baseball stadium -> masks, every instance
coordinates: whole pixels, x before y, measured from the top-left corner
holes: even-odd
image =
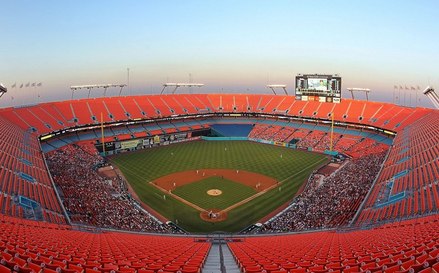
[[[14,92],[22,88],[43,88],[42,83],[0,85],[0,101],[11,95],[11,102],[0,109],[0,273],[215,273],[408,272],[439,273],[439,97],[431,84],[422,91],[420,87],[395,85],[392,102],[374,98],[372,89],[345,87],[344,82],[356,82],[341,74],[315,73],[290,73],[290,84],[266,84],[263,92],[227,92],[221,89],[204,93],[205,84],[193,81],[161,83],[159,89],[138,94],[123,92],[130,88],[130,69],[126,83],[70,85],[70,93],[60,99],[35,101],[21,104],[14,103]],[[416,105],[404,103],[409,91],[416,95]],[[418,96],[428,99],[431,105],[418,105]],[[92,96],[96,90],[104,90],[104,95]],[[120,92],[107,96],[107,89]]]
[[[167,94],[71,100],[2,109],[2,184],[1,205],[3,233],[3,259],[5,267],[42,267],[37,260],[49,262],[55,269],[78,270],[76,253],[70,254],[75,268],[55,258],[67,249],[101,238],[115,243],[156,242],[159,249],[163,237],[169,246],[192,251],[197,260],[197,271],[202,266],[214,237],[219,235],[243,269],[273,267],[273,263],[256,265],[248,260],[260,259],[262,254],[250,252],[253,245],[269,240],[294,241],[294,245],[285,245],[288,250],[313,248],[308,244],[322,240],[328,245],[349,246],[349,251],[369,240],[370,253],[409,252],[407,261],[393,266],[425,267],[427,263],[436,263],[437,249],[438,163],[438,110],[423,108],[410,108],[388,103],[343,99],[338,103],[299,100],[293,95],[218,94]],[[279,271],[286,263],[293,268],[310,268],[319,267],[315,260],[292,262],[287,259],[275,267]],[[334,267],[364,268],[363,263],[334,262]],[[390,258],[381,265],[368,253],[369,263],[381,268],[395,262]],[[140,258],[134,258],[145,271],[158,262],[143,264]],[[90,261],[90,254],[85,254],[82,271]],[[46,255],[39,244],[51,246]],[[267,244],[264,256],[275,251]],[[53,248],[55,241],[66,242]],[[379,237],[380,246],[371,239]],[[98,242],[94,247],[105,247]]]

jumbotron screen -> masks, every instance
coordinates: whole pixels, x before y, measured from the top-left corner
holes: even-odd
[[[296,76],[296,83],[295,94],[297,100],[310,101],[341,103],[341,77],[337,75],[310,74],[300,74]]]

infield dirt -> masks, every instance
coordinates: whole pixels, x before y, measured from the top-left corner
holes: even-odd
[[[242,170],[222,169],[200,169],[198,170],[192,170],[174,173],[167,175],[151,181],[151,183],[167,191],[175,189],[177,187],[192,183],[213,176],[223,177],[223,178],[252,187],[259,192],[266,190],[279,182],[275,179],[261,174]]]

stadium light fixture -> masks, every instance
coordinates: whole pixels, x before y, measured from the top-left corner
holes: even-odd
[[[266,85],[266,87],[271,89],[276,96],[278,94],[275,91],[275,89],[283,89],[286,95],[288,95],[288,93],[286,89],[287,85],[281,84],[268,84],[270,85]]]
[[[7,88],[1,83],[0,84],[0,98],[7,92]]]
[[[439,109],[439,97],[435,91],[435,89],[429,86],[427,86],[425,90],[424,89],[423,94],[427,96],[432,102],[436,109]]]
[[[94,84],[92,85],[81,85],[71,86],[70,88],[72,92],[71,99],[73,99],[73,95],[75,91],[83,89],[87,89],[88,91],[88,99],[90,96],[91,90],[94,89],[104,88],[104,97],[106,96],[106,92],[108,88],[117,87],[121,88],[120,89],[119,94],[120,97],[123,88],[127,86],[126,84]]]
[[[176,90],[180,87],[201,87],[205,85],[201,83],[164,83],[163,85],[163,89],[162,89],[160,94],[163,94],[166,88],[169,87],[175,87],[172,92],[172,94],[175,94]]]
[[[354,96],[354,92],[363,92],[366,94],[366,98],[367,102],[369,100],[368,93],[372,92],[371,91],[370,89],[366,88],[347,88],[347,89],[351,94],[353,100],[355,99]]]

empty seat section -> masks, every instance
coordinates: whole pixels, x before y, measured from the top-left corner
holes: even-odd
[[[161,111],[155,107],[152,103],[150,99],[150,96],[141,96],[137,97],[133,97],[133,98],[135,102],[149,118],[158,117],[162,115]]]
[[[427,114],[410,125],[405,127],[399,132],[394,141],[394,144],[384,165],[382,172],[374,188],[374,192],[380,192],[380,194],[370,195],[364,209],[371,212],[375,211],[380,212],[385,208],[392,206],[396,203],[400,203],[404,202],[405,206],[399,205],[399,209],[391,215],[397,218],[414,216],[437,210],[439,204],[435,198],[435,192],[430,190],[435,189],[438,179],[437,166],[431,162],[437,161],[437,151],[432,147],[436,147],[439,140],[439,136],[437,133],[439,126],[439,114],[435,112],[427,112]],[[362,216],[358,221],[358,225],[365,221],[380,221],[388,218],[385,217],[379,217],[371,219],[367,217],[362,212]],[[367,149],[377,149],[381,147],[368,146]]]
[[[248,112],[248,96],[246,95],[233,95],[234,100],[233,109],[234,111],[241,112]]]
[[[257,103],[256,108],[252,111],[259,112],[264,112],[268,111],[266,109],[268,104],[272,99],[272,95],[261,95]]]
[[[73,113],[74,111],[74,117],[78,120],[78,124],[83,125],[96,123],[100,122],[100,114],[99,112],[99,116],[95,116],[91,111],[90,106],[88,103],[88,100],[84,99],[83,100],[71,101],[71,108]]]
[[[289,113],[291,107],[294,102],[296,101],[295,98],[291,96],[286,96],[288,97],[284,97],[280,103],[276,107],[279,113],[285,113],[285,114]]]
[[[71,101],[65,101],[61,102],[54,102],[53,105],[54,111],[58,112],[67,122],[71,124],[71,126],[75,125],[76,123],[74,120],[75,116],[73,112],[73,108],[71,104]]]
[[[288,114],[292,116],[299,116],[301,112],[300,112],[308,102],[299,100],[294,100],[288,109]]]
[[[340,121],[346,121],[347,117],[347,113],[349,108],[351,104],[349,103],[352,101],[348,100],[342,100],[342,102],[337,104],[336,105],[333,110],[334,115],[334,119]]]
[[[438,255],[436,238],[439,234],[439,226],[438,215],[419,219],[406,221],[399,223],[385,225],[375,229],[351,231],[339,233],[331,231],[275,236],[267,236],[247,238],[243,241],[235,242],[229,242],[228,244],[242,272],[274,272],[271,270],[281,270],[276,272],[331,272],[341,270],[345,272],[357,272],[370,270],[372,272],[391,272],[409,270],[416,272],[427,269],[433,269],[437,262]],[[394,271],[385,271],[390,268]]]
[[[395,105],[384,103],[382,108],[378,111],[374,117],[374,125],[379,126],[384,126],[388,123],[390,118],[394,117],[398,112],[402,110],[402,108],[396,105]]]
[[[324,102],[325,103],[321,103],[315,111],[315,117],[323,119],[327,119],[330,118],[330,113],[332,113],[334,108],[337,106],[335,105],[337,104]]]
[[[0,259],[4,268],[21,272],[30,272],[34,270],[39,270],[70,273],[77,272],[159,272],[166,270],[173,270],[168,272],[185,271],[186,268],[194,268],[199,273],[205,261],[211,245],[206,242],[197,242],[192,238],[165,236],[144,235],[112,232],[104,233],[90,233],[72,230],[69,226],[44,223],[17,219],[0,215],[1,224],[0,235],[0,240],[8,243],[7,248],[3,246],[4,251],[0,252]],[[17,229],[17,224],[22,227]],[[14,237],[17,240],[9,240]]]
[[[374,121],[375,123],[377,113],[384,107],[383,104],[384,103],[374,102],[367,102],[363,114],[363,121],[373,125]]]
[[[24,108],[16,109],[14,110],[18,116],[28,124],[29,124],[38,131],[39,134],[43,134],[52,131],[46,126],[47,122],[43,118],[45,118],[38,115],[37,114],[39,113],[35,113],[35,107],[26,107],[28,108]]]
[[[363,114],[365,107],[367,103],[363,101],[351,100],[350,101],[350,106],[347,112],[347,115],[346,120],[350,122],[359,123],[364,119]]]
[[[321,103],[317,101],[308,101],[301,110],[302,111],[301,116],[308,117],[314,117],[318,110],[321,105]]]
[[[187,108],[182,105],[179,100],[175,99],[177,98],[177,95],[167,95],[165,96],[161,96],[161,100],[162,99],[164,104],[168,107],[173,114],[182,115],[186,114],[188,110],[187,109]]]
[[[106,107],[106,109],[108,109],[109,114],[111,114],[114,120],[126,120],[131,118],[131,114],[126,110],[121,102],[121,99],[117,97],[114,97],[110,98],[106,98],[104,102]]]
[[[47,114],[51,116],[51,118],[55,120],[58,124],[62,125],[62,128],[64,128],[68,126],[68,119],[61,114],[60,110],[56,108],[56,103],[44,103],[39,105],[42,111],[46,112]]]
[[[248,96],[247,94],[248,102],[248,107],[249,107],[251,112],[259,112],[258,110],[258,106],[261,100],[261,96],[249,94]]]
[[[198,111],[199,109],[204,109],[205,107],[206,106],[201,106],[201,108],[198,101],[194,100],[194,96],[188,96],[185,94],[180,94],[182,95],[177,95],[173,97],[174,100],[186,110],[188,114],[193,114],[198,113]]]
[[[207,97],[207,99],[213,107],[214,112],[215,111],[224,112],[232,112],[232,107],[233,102],[232,97],[228,97],[224,95],[214,94],[208,94]]]
[[[197,95],[189,96],[185,97],[190,101],[197,107],[199,112],[204,112],[209,111],[213,112],[217,110],[209,99],[208,96],[208,94],[199,94]]]
[[[106,107],[106,105],[103,100],[98,98],[99,99],[91,99],[86,101],[87,107],[90,111],[92,115],[92,119],[94,117],[97,122],[110,122],[114,120],[113,116]]]
[[[39,105],[33,108],[33,112],[37,115],[45,122],[46,126],[48,125],[51,127],[47,129],[51,131],[52,131],[64,129],[66,127],[65,125],[65,121],[62,121],[62,118],[59,117],[59,114],[50,112],[46,109],[52,110],[52,108],[50,107],[42,107],[44,106],[48,106],[44,104],[43,105]]]
[[[283,102],[283,101],[287,99],[286,97],[280,96],[272,96],[271,98],[264,108],[263,112],[271,114],[275,113],[279,113],[279,110],[287,110],[285,109],[279,109],[279,107]]]
[[[149,95],[148,100],[156,111],[156,112],[159,111],[161,116],[169,116],[173,115],[175,110],[170,107],[167,103],[167,102],[162,99],[162,96],[150,96]]]
[[[129,114],[132,119],[146,118],[146,117],[152,113],[152,110],[151,113],[145,109],[142,108],[137,101],[137,100],[141,101],[141,97],[122,97],[124,98],[120,98],[120,102],[123,107]]]
[[[62,210],[59,205],[44,163],[42,154],[39,150],[36,136],[1,118],[0,118],[0,151],[2,155],[0,158],[1,174],[0,189],[1,193],[7,201],[3,201],[3,213],[18,217],[24,216],[35,219],[50,221],[53,219],[47,219],[41,216],[40,211],[47,210],[59,215],[62,222],[63,221]]]

